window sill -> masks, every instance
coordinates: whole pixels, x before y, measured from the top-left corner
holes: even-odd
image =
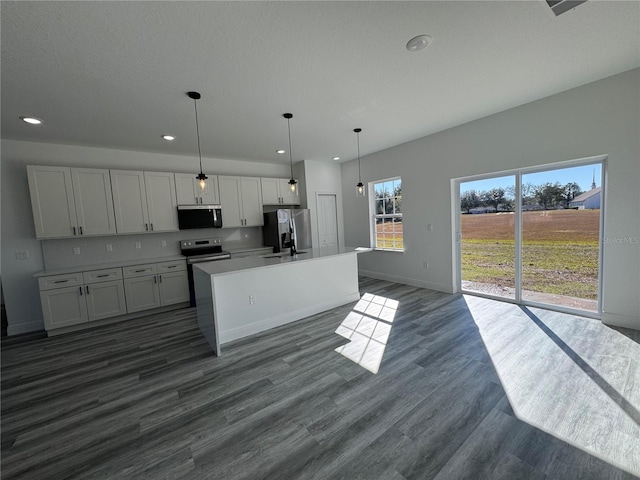
[[[372,247],[372,250],[375,251],[383,252],[398,253],[404,253],[405,251],[405,249],[400,250],[396,250],[379,248]]]

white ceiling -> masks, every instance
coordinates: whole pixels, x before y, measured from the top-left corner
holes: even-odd
[[[288,163],[288,157],[274,152],[287,146],[287,129],[281,113],[292,112],[293,159],[330,160],[336,154],[349,161],[357,155],[354,128],[361,127],[361,153],[365,155],[463,123],[640,66],[640,1],[590,1],[556,19],[544,1],[448,1],[434,2],[310,2],[77,2],[1,1],[2,70],[2,138],[99,146],[132,150],[197,155],[193,102],[184,93],[196,89],[204,95],[198,103],[203,156]],[[406,41],[419,34],[430,34],[434,41],[425,51],[410,53],[405,48]],[[41,117],[46,123],[33,128],[17,119],[22,115]],[[178,136],[172,144],[159,137],[166,132]]]

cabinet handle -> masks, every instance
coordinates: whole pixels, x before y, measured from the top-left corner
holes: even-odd
[[[101,274],[96,276],[98,278],[108,277],[110,275],[106,274]]]
[[[151,231],[153,231],[153,225],[154,224],[150,223]]]
[[[135,270],[134,273],[138,273],[145,272],[145,269],[138,269],[140,270]]]
[[[86,290],[86,294],[89,295],[90,291],[89,293],[89,288],[88,284],[85,288]]]
[[[69,281],[70,280],[59,280],[52,282],[57,284],[61,283],[65,283]]]
[[[159,282],[162,283],[162,275],[158,275],[159,279]]]
[[[178,266],[176,265],[173,265],[165,267],[166,268],[175,268]]]
[[[83,294],[81,285],[79,288],[80,296],[84,295]]]
[[[154,275],[154,284],[157,283],[157,276]]]
[[[149,229],[147,222],[146,224],[145,222],[145,230],[148,231]]]
[[[80,235],[83,235],[83,227],[81,226],[79,227]]]
[[[73,234],[74,236],[78,235],[76,233],[76,228],[75,226],[71,227],[73,228]]]

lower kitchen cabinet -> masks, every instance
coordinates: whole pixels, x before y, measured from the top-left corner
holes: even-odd
[[[38,277],[40,296],[45,328],[48,332],[59,329],[117,317],[124,319],[135,317],[135,313],[160,307],[189,302],[189,292],[186,262],[181,260],[148,264]]]
[[[174,261],[154,264],[138,265],[124,268],[124,282],[127,301],[127,311],[130,313],[189,301],[188,279],[185,261]]]
[[[127,313],[121,268],[100,270],[39,278],[40,295],[44,321],[46,330],[49,330],[123,315]]]

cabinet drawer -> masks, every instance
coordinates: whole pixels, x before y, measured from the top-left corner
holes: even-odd
[[[110,269],[96,270],[83,273],[83,279],[85,284],[89,284],[94,283],[122,279],[122,268],[116,268],[114,269]]]
[[[57,275],[38,278],[39,289],[42,291],[74,286],[81,286],[83,283],[83,274],[79,272],[80,273],[76,273]]]
[[[137,265],[133,266],[123,267],[123,274],[124,278],[130,278],[148,275],[152,275],[157,273],[156,264],[145,264],[143,265]]]
[[[167,272],[187,270],[186,261],[182,260],[166,262],[157,263],[157,269],[158,273],[169,273]]]

